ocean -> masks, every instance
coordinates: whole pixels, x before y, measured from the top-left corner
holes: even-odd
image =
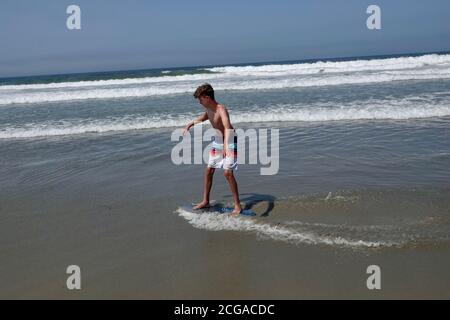
[[[302,298],[450,298],[450,96],[450,53],[445,53],[420,54],[229,65],[7,78],[0,79],[0,259],[2,291],[0,297],[13,298],[124,298]],[[236,175],[243,204],[258,214],[252,218],[187,212],[181,206],[201,201],[204,164],[176,165],[171,161],[172,133],[203,113],[203,107],[191,96],[197,87],[206,81],[215,88],[217,100],[227,106],[235,129],[279,129],[279,170],[274,175],[260,175],[260,164],[240,164]],[[65,288],[65,267],[77,263],[85,273],[86,289],[73,293]],[[222,172],[216,171],[212,193],[214,201],[228,206],[233,201]],[[372,264],[380,265],[383,275],[383,290],[375,293],[366,288],[366,267]]]

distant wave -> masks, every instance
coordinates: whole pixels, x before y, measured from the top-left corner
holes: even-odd
[[[237,67],[233,66],[205,69],[203,73],[153,77],[70,82],[39,84],[7,85],[0,86],[0,105],[25,104],[93,99],[115,99],[191,93],[199,83],[207,81],[212,82],[217,90],[263,90],[319,86],[329,86],[376,83],[395,81],[414,80],[450,79],[450,55],[441,55],[433,54],[416,57],[407,57],[384,59],[343,61],[339,62],[324,62]]]
[[[450,116],[450,104],[446,101],[438,102],[428,102],[426,96],[412,96],[407,98],[394,100],[384,99],[374,99],[362,101],[354,101],[345,105],[339,105],[328,103],[319,103],[312,105],[288,105],[254,106],[246,110],[236,109],[231,116],[233,123],[295,122],[337,121],[350,120],[365,120],[388,119],[399,120]],[[159,128],[182,127],[198,115],[194,113],[184,113],[175,115],[170,114],[148,115],[127,115],[112,117],[107,117],[103,119],[69,119],[54,121],[47,120],[43,122],[11,126],[7,126],[0,129],[0,139],[17,138],[29,138],[45,136],[72,135],[86,133],[98,133],[114,131],[126,131]]]
[[[251,76],[265,74],[269,75],[286,74],[296,75],[297,74],[304,74],[308,75],[322,73],[333,73],[350,72],[373,71],[401,70],[410,69],[416,69],[424,67],[450,67],[450,55],[429,54],[421,56],[413,57],[387,58],[383,59],[362,59],[347,61],[320,61],[312,63],[284,64],[276,64],[256,66],[235,66],[217,67],[206,69],[213,72],[217,72],[229,74],[235,74],[243,76]]]
[[[210,73],[212,78],[215,72],[204,69],[195,69],[190,71],[180,70],[169,70],[161,71],[162,76],[152,76],[132,78],[108,79],[92,80],[51,82],[27,84],[10,84],[0,85],[0,90],[21,90],[51,89],[62,88],[93,87],[116,86],[122,86],[140,84],[164,82],[189,81],[193,81],[207,77]]]

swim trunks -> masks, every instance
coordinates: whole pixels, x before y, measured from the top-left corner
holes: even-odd
[[[237,136],[233,136],[233,143],[228,144],[228,153],[224,158],[224,146],[222,142],[222,138],[215,137],[209,154],[208,167],[217,169],[222,168],[225,170],[237,170],[238,165],[237,164]]]

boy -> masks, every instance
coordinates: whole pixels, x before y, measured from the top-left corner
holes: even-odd
[[[220,133],[214,140],[209,156],[208,166],[205,171],[204,186],[203,201],[196,205],[193,209],[201,209],[209,206],[209,198],[215,169],[220,168],[224,168],[224,174],[229,184],[234,200],[234,209],[231,214],[236,217],[242,210],[240,203],[237,183],[232,171],[237,169],[237,137],[235,134],[234,129],[230,122],[229,115],[227,109],[216,101],[214,95],[214,90],[210,84],[206,83],[196,89],[194,96],[206,110],[204,114],[188,124],[184,129],[184,133],[188,132],[191,127],[198,123],[209,120],[212,126]]]

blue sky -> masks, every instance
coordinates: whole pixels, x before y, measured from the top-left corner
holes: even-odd
[[[159,1],[129,0],[125,1],[111,0],[39,0],[1,0],[0,5],[0,77],[45,74],[154,68],[161,67],[203,65],[334,57],[440,51],[450,51],[450,0],[421,1],[417,0],[300,0],[260,1],[230,0],[225,1],[169,0]],[[382,17],[382,29],[374,31],[366,28],[367,15],[366,10],[370,4],[380,5]],[[71,3],[81,7],[81,30],[67,30],[66,25],[66,9]]]

